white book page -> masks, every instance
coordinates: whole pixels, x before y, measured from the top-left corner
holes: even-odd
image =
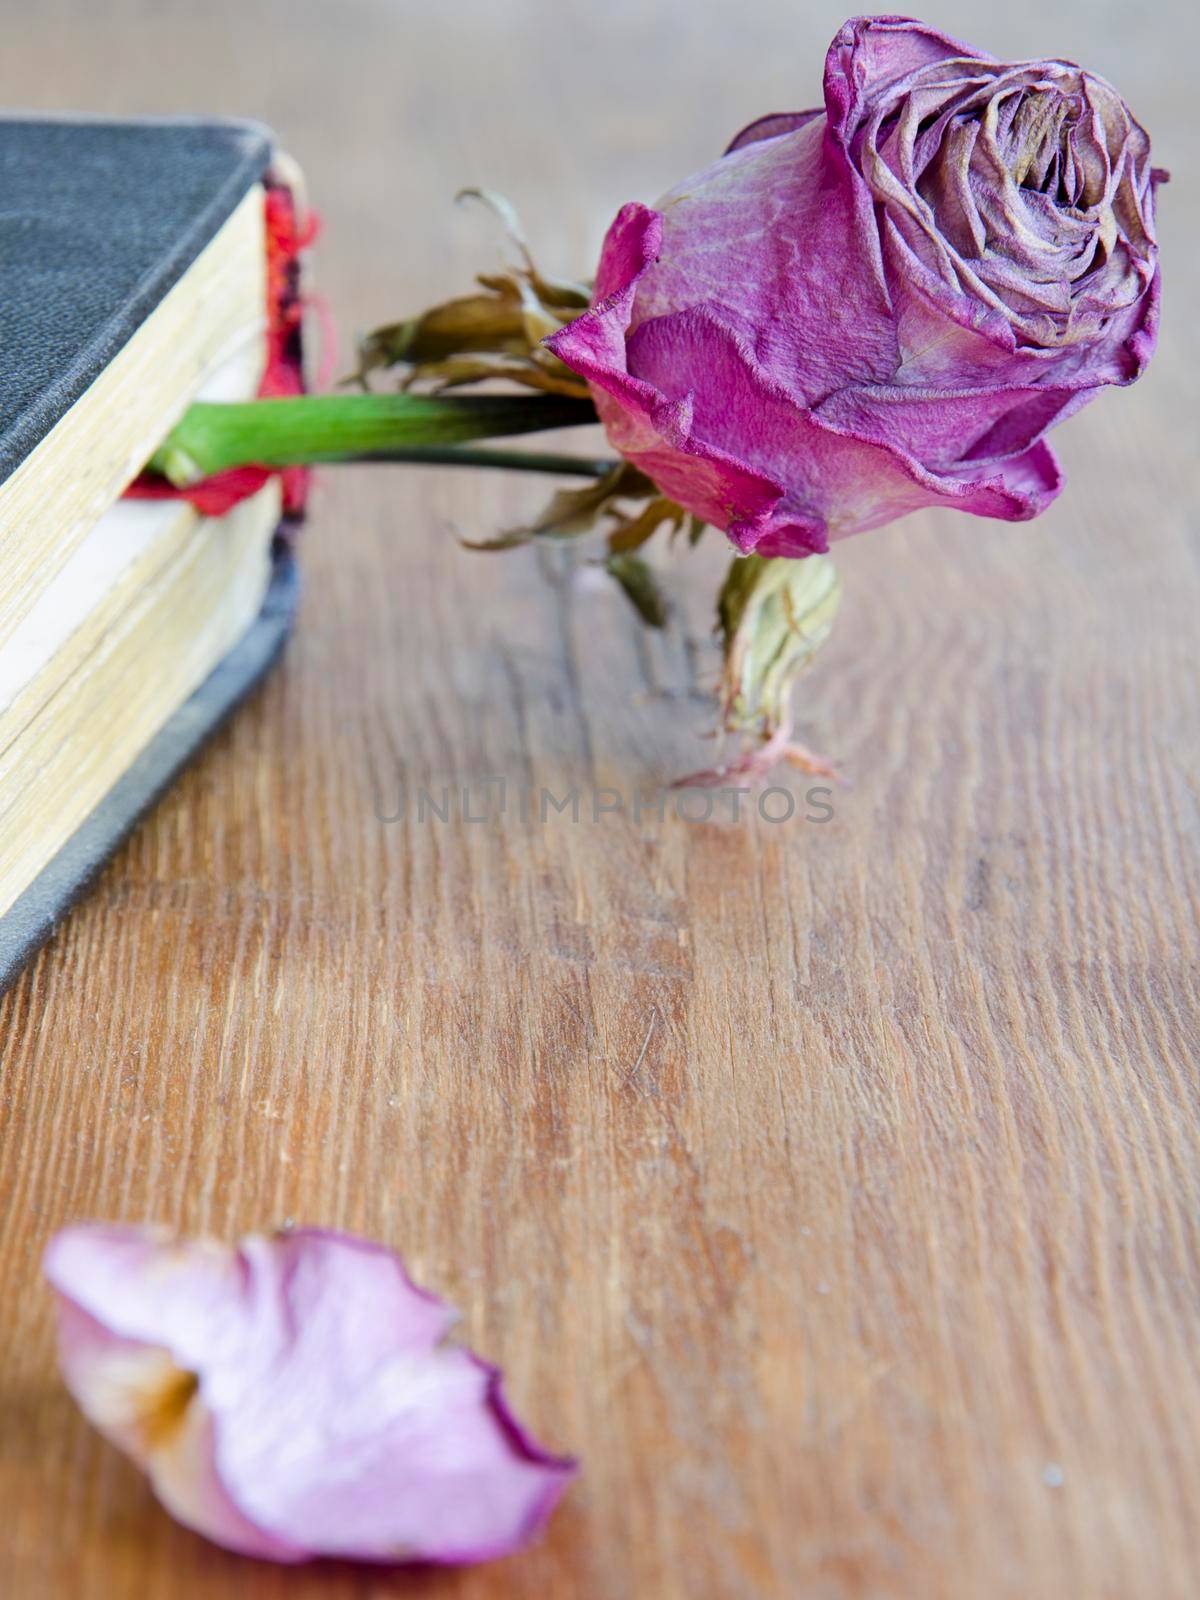
[[[98,521],[0,649],[0,713],[7,709],[71,638],[101,600],[155,545],[178,527],[181,516],[200,521],[185,501],[118,500]],[[261,326],[248,330],[237,346],[205,380],[195,398],[213,401],[235,401],[251,397],[257,390],[263,363],[263,340]]]

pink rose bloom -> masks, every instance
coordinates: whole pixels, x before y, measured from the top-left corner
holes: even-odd
[[[1059,493],[1062,475],[1044,433],[1107,385],[1131,383],[1144,370],[1155,345],[1159,285],[1154,232],[1154,186],[1148,137],[1110,84],[1062,60],[1002,63],[912,19],[852,19],[836,36],[826,59],[823,109],[766,117],[741,133],[721,160],[669,192],[653,209],[627,204],[606,235],[591,310],[546,341],[563,362],[588,379],[611,443],[689,511],[723,529],[740,550],[798,557],[922,507],[940,505],[1012,521],[1034,517]]]
[[[145,1469],[160,1501],[178,1520],[232,1551],[290,1563],[321,1555],[376,1561],[474,1562],[509,1553],[538,1533],[574,1471],[573,1463],[546,1454],[522,1429],[503,1400],[499,1373],[465,1349],[440,1343],[455,1317],[441,1301],[412,1285],[394,1253],[346,1235],[312,1229],[244,1239],[237,1249],[206,1240],[178,1241],[149,1228],[87,1225],[63,1229],[48,1245],[44,1270],[58,1297],[60,1362],[68,1386],[89,1420]]]

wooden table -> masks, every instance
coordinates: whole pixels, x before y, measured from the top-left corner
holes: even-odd
[[[325,474],[306,536],[307,604],[286,664],[158,810],[0,1010],[4,1121],[0,1134],[0,1584],[9,1599],[428,1595],[466,1600],[758,1597],[1181,1597],[1196,1593],[1200,1452],[1197,1007],[1198,593],[1194,403],[1198,315],[1184,302],[1197,248],[1195,36],[1180,4],[1093,16],[1082,0],[994,9],[972,0],[932,18],[996,52],[1080,55],[1118,80],[1177,173],[1161,204],[1170,293],[1163,352],[1138,390],[1107,396],[1061,434],[1071,488],[1039,524],[1014,528],[931,514],[844,547],[847,600],[837,634],[804,686],[803,733],[851,775],[827,824],[586,815],[592,789],[650,792],[704,758],[707,601],[721,552],[678,558],[686,598],[671,637],[650,649],[601,579],[532,554],[472,557],[452,537],[492,532],[536,508],[545,485],[479,474],[363,468]],[[160,0],[1,2],[0,96],[10,103],[114,112],[200,110],[262,116],[306,167],[327,227],[319,270],[345,333],[415,309],[497,257],[487,222],[451,206],[459,185],[488,183],[514,198],[547,265],[586,272],[611,213],[703,164],[755,113],[813,101],[838,8],[786,0],[638,3]],[[38,1255],[56,1225],[84,1217],[154,1219],[228,1235],[297,1218],[357,1230],[402,1249],[418,1278],[462,1307],[464,1339],[506,1367],[512,1401],[543,1440],[581,1453],[585,1469],[538,1548],[488,1569],[417,1576],[328,1567],[286,1572],[230,1558],[170,1523],[131,1467],[83,1425],[56,1379]],[[503,775],[516,790],[579,790],[585,813],[440,822],[415,797]]]

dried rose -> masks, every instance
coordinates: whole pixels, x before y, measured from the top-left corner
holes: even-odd
[[[160,1500],[177,1519],[228,1549],[288,1563],[326,1555],[374,1561],[474,1562],[509,1553],[540,1530],[574,1470],[573,1463],[547,1455],[521,1428],[503,1400],[499,1373],[462,1348],[440,1344],[455,1316],[441,1301],[413,1285],[394,1253],[350,1236],[310,1229],[245,1239],[237,1249],[206,1240],[176,1241],[156,1229],[82,1224],[60,1231],[48,1246],[44,1270],[58,1297],[60,1361],[68,1387],[90,1421],[145,1469]]]
[[[1107,385],[1129,383],[1142,372],[1154,348],[1159,284],[1153,224],[1155,181],[1148,137],[1107,82],[1064,61],[1001,63],[914,20],[882,17],[850,20],[834,39],[825,63],[825,109],[765,118],[741,133],[723,159],[668,193],[653,210],[634,203],[620,211],[604,242],[592,308],[546,341],[563,362],[588,379],[612,444],[676,502],[725,530],[737,548],[770,556],[824,552],[831,540],[934,504],[1017,521],[1039,514],[1061,488],[1061,474],[1043,434]]]

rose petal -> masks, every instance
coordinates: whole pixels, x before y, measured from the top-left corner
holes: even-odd
[[[665,494],[687,505],[694,514],[724,529],[742,549],[752,549],[768,526],[772,509],[783,495],[780,485],[693,435],[687,394],[673,400],[629,371],[625,342],[637,288],[662,243],[662,217],[645,207],[631,203],[620,211],[606,238],[597,279],[597,301],[592,309],[545,341],[562,361],[588,379],[611,442],[623,457],[648,473]]]
[[[307,1559],[309,1549],[275,1538],[253,1524],[234,1505],[215,1469],[212,1415],[197,1390],[195,1375],[180,1367],[166,1348],[120,1337],[68,1297],[58,1295],[59,1361],[67,1386],[89,1421],[144,1469],[160,1502],[181,1522],[229,1550],[283,1562]]]
[[[635,392],[626,374],[591,366],[584,373],[605,392],[621,398],[625,413],[614,417],[600,397],[601,414],[620,450],[669,494],[726,530],[739,546],[766,555],[803,555],[828,549],[828,542],[928,506],[942,505],[1010,521],[1036,516],[1062,485],[1053,456],[1043,448],[1029,460],[955,464],[936,471],[877,427],[874,418],[800,408],[756,365],[752,351],[707,308],[644,322],[621,352],[640,375]],[[766,504],[740,500],[728,462],[718,491],[706,477],[720,451],[711,441],[732,437],[741,441],[747,457],[739,464],[742,479],[768,485],[772,469],[787,473],[788,487]],[[996,417],[984,408],[977,432],[983,434]],[[675,433],[661,426],[666,416],[680,423]],[[576,364],[570,345],[564,359]]]
[[[909,455],[934,471],[954,471],[965,463],[1002,460],[1026,452],[1052,426],[1089,398],[1085,392],[1032,385],[969,389],[912,388],[893,384],[840,390],[815,408],[815,414],[827,424]]]
[[[723,529],[741,551],[798,555],[824,550],[829,541],[933,504],[1010,520],[1036,516],[1061,488],[1061,473],[1042,436],[1103,388],[1136,379],[1152,355],[1159,314],[1152,169],[1148,139],[1111,86],[1065,61],[1003,62],[909,18],[852,18],[834,39],[825,62],[825,110],[762,117],[736,137],[725,157],[667,193],[655,211],[626,206],[606,240],[595,307],[549,341],[563,361],[587,378],[611,443],[687,510]]]
[[[993,57],[914,19],[890,16],[852,18],[846,22],[832,41],[826,56],[824,79],[825,103],[830,128],[835,137],[843,138],[862,109],[866,96],[881,82],[902,83],[906,76],[924,67],[950,61],[994,61]]]
[[[803,404],[849,382],[886,381],[898,361],[896,336],[871,196],[840,153],[829,149],[823,117],[812,117],[784,136],[750,142],[665,194],[655,207],[663,217],[661,246],[638,286],[630,330],[653,318],[705,305],[749,341],[764,372]]]
[[[724,152],[726,156],[750,144],[795,132],[809,122],[824,115],[823,107],[799,112],[766,114],[744,127],[731,141]]]
[[[46,1251],[46,1274],[59,1296],[63,1375],[87,1416],[148,1470],[157,1493],[175,1516],[229,1548],[284,1561],[319,1554],[374,1560],[480,1561],[515,1548],[539,1531],[574,1470],[572,1463],[550,1456],[520,1430],[504,1402],[498,1373],[462,1349],[439,1345],[454,1315],[443,1303],[413,1285],[393,1253],[348,1236],[313,1230],[245,1240],[237,1251],[203,1241],[176,1243],[149,1229],[80,1226],[59,1233]]]

